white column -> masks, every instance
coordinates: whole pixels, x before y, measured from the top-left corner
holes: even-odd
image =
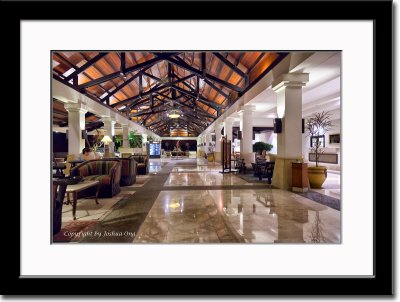
[[[207,133],[205,139],[206,142],[205,151],[207,154],[210,153],[210,149],[209,149],[211,145],[212,137],[211,138],[211,133]]]
[[[146,146],[148,135],[146,134],[142,134],[142,154],[147,154],[147,150]]]
[[[215,157],[216,162],[221,162],[221,136],[222,138],[221,132],[223,125],[224,124],[218,123],[220,124],[216,124],[215,129],[216,140],[215,154],[216,159]]]
[[[129,128],[127,124],[122,124],[123,136],[123,143],[122,147],[125,148],[130,148],[129,141]]]
[[[302,88],[309,80],[309,74],[303,73],[298,74],[284,74],[272,83],[272,88],[277,94],[277,111],[278,117],[282,119],[282,132],[277,134],[277,157],[275,163],[274,174],[272,184],[277,187],[283,189],[290,189],[292,184],[291,175],[291,163],[302,159],[302,131],[301,127],[302,123]]]
[[[232,139],[232,127],[234,119],[235,118],[229,117],[227,117],[224,122],[224,135],[227,139],[227,141],[231,141],[233,144]]]
[[[201,157],[204,157],[205,149],[204,142],[205,144],[205,135],[201,136]]]
[[[253,125],[253,121],[252,117],[255,110],[255,106],[251,105],[243,106],[239,112],[240,120],[240,130],[242,133],[242,137],[240,141],[240,154],[241,158],[244,158],[247,167],[252,167],[251,163],[255,161],[254,156],[252,149]]]
[[[85,146],[85,141],[82,137],[82,132],[85,128],[85,113],[87,112],[86,108],[83,108],[81,104],[77,103],[68,103],[64,105],[64,106],[68,113],[68,154],[72,154],[76,155],[80,154]]]
[[[116,123],[114,119],[110,117],[102,117],[102,120],[104,124],[105,134],[106,135],[108,135],[112,140],[115,133],[114,127],[115,123]],[[115,155],[114,154],[114,142],[110,142],[112,143],[109,143],[109,151],[111,156]]]

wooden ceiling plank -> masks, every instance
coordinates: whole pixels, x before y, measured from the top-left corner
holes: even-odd
[[[67,63],[67,65],[71,67],[71,68],[78,69],[77,67],[70,62],[65,58],[59,54],[55,52],[54,54],[66,63]],[[66,83],[64,84],[69,85],[69,83],[67,80],[66,82],[64,78],[59,78],[61,82]],[[105,92],[109,93],[109,90],[108,90],[104,88],[100,85],[99,88]],[[91,80],[93,79],[89,76],[89,75],[84,72],[82,72],[82,74]],[[81,54],[84,58],[87,62],[88,61],[84,55],[85,54]],[[78,92],[79,91],[83,93],[85,92],[78,88]],[[99,98],[95,95],[93,96],[97,99]],[[95,68],[94,66],[91,67]],[[75,89],[77,88],[75,87],[74,87]],[[89,93],[88,91],[87,93]]]
[[[198,101],[212,108],[218,108],[220,107],[225,108],[225,106],[223,105],[218,104],[211,101],[202,97],[199,97],[192,92],[190,91],[188,91],[177,86],[173,86],[173,88],[180,92],[188,95],[194,98]]]
[[[164,56],[160,55],[154,58],[131,67],[127,68],[126,67],[125,73],[130,73],[139,70],[147,69],[152,66],[156,63],[166,58],[165,54]],[[80,89],[89,87],[101,84],[101,83],[109,81],[117,77],[121,76],[119,71],[91,81],[83,84],[79,86],[81,88]]]
[[[206,79],[205,82],[220,94],[226,98],[229,98],[229,95],[225,93],[222,89],[219,88],[210,81]]]
[[[213,52],[214,57],[215,56],[231,69],[242,77],[244,78],[248,77],[248,75],[242,71],[233,64],[226,58],[224,56],[217,52]]]
[[[108,54],[108,52],[99,52],[99,54],[85,63],[85,64],[78,68],[71,74],[64,79],[67,81],[68,81],[74,77],[75,76],[81,73],[94,64]]]
[[[144,97],[150,95],[150,94],[160,90],[170,88],[167,86],[155,86],[155,87],[145,92],[140,96],[141,95],[137,95],[127,99],[121,101],[117,103],[112,104],[111,106],[114,107],[119,105],[123,105],[127,104],[132,103],[138,100],[142,97]]]
[[[137,73],[127,80],[122,84],[118,86],[116,86],[116,88],[110,92],[105,96],[102,98],[104,99],[108,98],[116,93],[122,89],[129,84],[139,76],[139,73]]]

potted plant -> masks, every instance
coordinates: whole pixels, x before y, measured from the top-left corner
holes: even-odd
[[[324,182],[327,176],[327,166],[319,166],[319,161],[320,155],[324,152],[322,142],[323,141],[317,138],[312,140],[312,142],[310,151],[315,154],[315,166],[308,167],[308,176],[311,188],[320,188]],[[306,120],[305,127],[309,136],[312,138],[315,137],[322,137],[332,128],[331,114],[328,112],[323,111],[323,112],[314,114]]]
[[[272,150],[273,147],[274,146],[268,143],[260,142],[255,142],[257,143],[253,144],[253,152],[255,152],[260,155],[261,155],[263,150],[267,151],[268,152]]]
[[[103,145],[102,141],[101,140],[103,139],[104,135],[99,129],[95,129],[96,134],[94,135],[93,136],[93,145],[91,147],[94,153],[96,153],[99,147]]]

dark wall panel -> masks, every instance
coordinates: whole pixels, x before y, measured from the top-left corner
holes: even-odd
[[[68,152],[68,141],[65,133],[55,132],[53,132],[53,152]]]

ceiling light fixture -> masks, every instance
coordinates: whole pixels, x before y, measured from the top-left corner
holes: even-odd
[[[201,78],[199,80],[199,88],[203,89],[201,88],[203,88],[205,84],[205,80]]]
[[[173,110],[168,113],[168,117],[175,119],[175,118],[179,118],[180,116],[180,114],[178,110]]]

